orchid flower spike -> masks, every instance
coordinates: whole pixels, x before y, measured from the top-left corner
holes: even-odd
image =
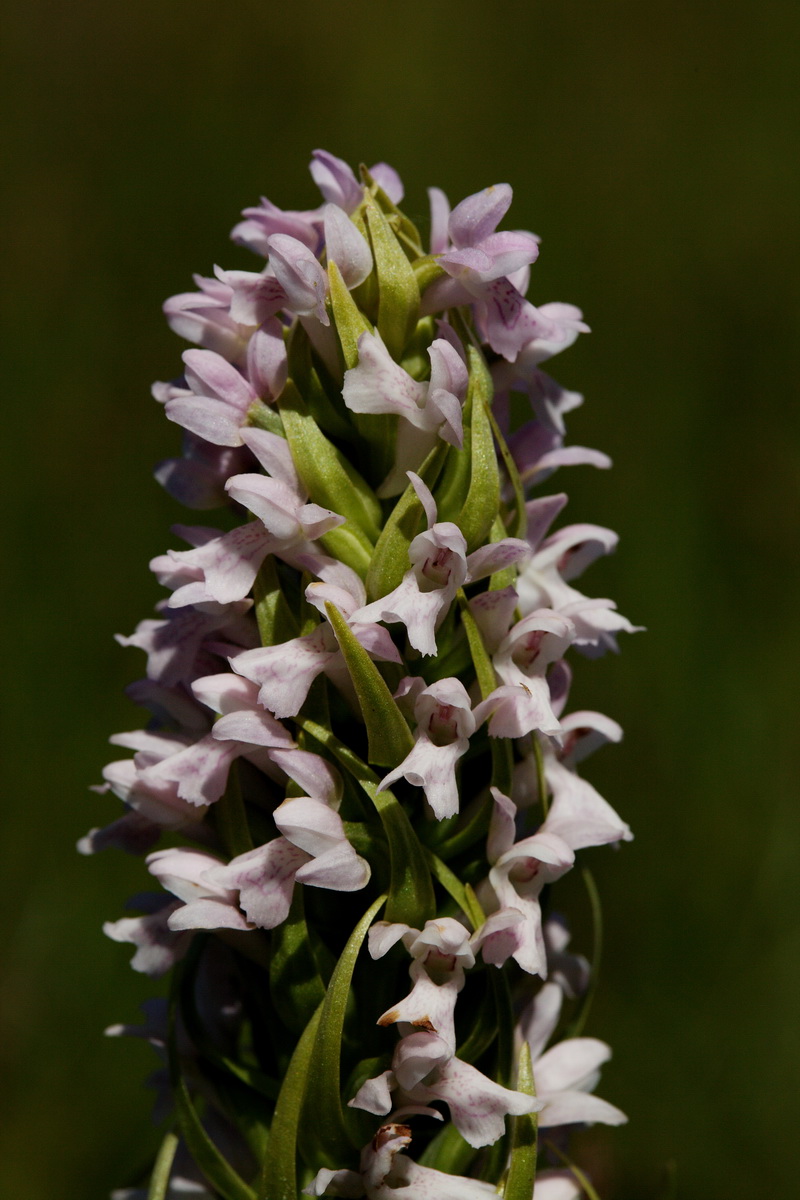
[[[529,494],[561,465],[611,466],[603,452],[567,443],[567,419],[583,398],[544,373],[541,366],[589,329],[575,305],[527,300],[540,245],[534,233],[505,227],[513,196],[509,183],[493,183],[452,206],[441,188],[430,188],[431,224],[427,245],[403,208],[404,182],[386,162],[357,169],[319,148],[309,163],[319,202],[287,210],[265,197],[244,210],[231,238],[256,256],[252,270],[216,268],[163,306],[169,326],[188,343],[174,379],[152,390],[183,443],[156,467],[156,479],[186,508],[213,512],[206,523],[173,526],[184,547],[157,554],[149,565],[166,596],[121,644],[144,652],[144,670],[127,695],[145,710],[143,726],[111,737],[121,756],[106,766],[95,792],[117,802],[108,822],[80,839],[84,855],[117,848],[140,858],[147,887],[102,928],[111,940],[132,947],[132,968],[155,979],[176,971],[166,1000],[149,1006],[144,1024],[121,1020],[108,1031],[145,1040],[156,1054],[157,1117],[168,1131],[148,1179],[112,1193],[114,1199],[323,1196],[388,1200],[528,1200],[577,1200],[584,1176],[535,1151],[537,1127],[555,1130],[562,1154],[572,1126],[625,1121],[621,1111],[593,1091],[611,1049],[588,1032],[554,1041],[555,1031],[584,1018],[593,968],[559,908],[561,880],[589,848],[620,847],[632,838],[623,803],[618,813],[583,774],[590,751],[623,735],[613,717],[568,708],[574,656],[596,657],[634,628],[608,598],[592,599],[575,586],[584,569],[618,544],[615,532],[583,521],[558,526],[566,494]]]

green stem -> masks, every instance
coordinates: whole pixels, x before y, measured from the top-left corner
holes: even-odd
[[[175,1132],[169,1131],[164,1137],[155,1162],[149,1184],[147,1195],[147,1200],[165,1200],[169,1184],[172,1166],[179,1139]]]

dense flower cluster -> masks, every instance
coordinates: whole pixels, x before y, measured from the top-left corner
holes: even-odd
[[[155,1076],[157,1116],[169,1126],[149,1183],[114,1196],[294,1200],[301,1194],[392,1200],[470,1200],[503,1192],[510,1199],[567,1200],[582,1192],[561,1131],[580,1122],[623,1122],[621,1111],[591,1093],[609,1048],[581,1034],[591,992],[589,962],[568,950],[568,927],[553,907],[550,886],[573,867],[578,850],[631,838],[628,826],[576,769],[582,758],[622,730],[599,712],[568,712],[572,652],[596,657],[632,627],[609,600],[585,596],[575,584],[589,563],[617,545],[613,532],[587,523],[552,528],[566,495],[527,496],[561,465],[610,463],[595,450],[565,445],[565,415],[582,401],[543,372],[542,364],[587,329],[577,307],[525,299],[539,240],[529,232],[499,229],[513,198],[508,184],[493,185],[451,208],[443,192],[432,188],[429,250],[401,209],[402,181],[385,163],[356,174],[341,160],[317,150],[310,169],[324,202],[310,211],[283,211],[267,200],[246,211],[232,238],[267,261],[261,271],[219,270],[164,305],[169,325],[189,343],[181,378],[153,386],[168,419],[183,429],[183,454],[158,465],[156,477],[184,506],[221,512],[214,525],[178,525],[172,532],[184,544],[152,559],[151,570],[169,594],[122,644],[145,651],[148,670],[129,695],[153,715],[146,728],[110,739],[134,754],[105,767],[103,788],[123,801],[123,814],[79,843],[86,854],[111,846],[142,856],[156,887],[130,902],[137,913],[105,925],[109,937],[135,946],[132,967],[156,978],[172,971],[169,1000],[148,1005],[145,1025],[111,1029],[151,1040],[168,1068]],[[554,1129],[554,1148],[536,1151],[536,1129]]]

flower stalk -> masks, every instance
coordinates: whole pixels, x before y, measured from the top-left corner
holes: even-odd
[[[160,463],[155,475],[189,509],[220,512],[219,525],[176,525],[173,532],[186,546],[153,558],[151,569],[169,594],[123,643],[146,652],[146,675],[129,692],[151,715],[145,728],[111,738],[134,753],[105,767],[103,788],[123,801],[123,814],[80,841],[84,854],[114,847],[142,857],[155,886],[130,902],[139,913],[105,925],[109,937],[135,946],[132,967],[155,978],[171,974],[170,999],[148,1005],[145,1025],[108,1030],[148,1039],[169,1069],[153,1077],[164,1140],[149,1177],[113,1193],[115,1200],[188,1196],[229,1200],[297,1200],[300,1195],[416,1200],[469,1200],[501,1194],[516,1200],[570,1200],[593,1186],[563,1152],[571,1126],[626,1118],[592,1092],[609,1047],[583,1033],[600,951],[599,898],[584,867],[595,923],[595,964],[574,953],[552,889],[586,847],[630,840],[629,827],[576,769],[591,750],[622,735],[615,721],[598,713],[568,711],[573,658],[616,650],[616,634],[634,629],[609,600],[585,597],[574,582],[597,556],[615,549],[616,534],[589,524],[551,528],[567,496],[529,494],[562,465],[610,465],[598,451],[565,445],[565,414],[582,401],[542,372],[541,365],[587,329],[578,308],[525,299],[539,240],[529,232],[498,230],[513,198],[507,183],[487,188],[451,208],[443,192],[432,188],[428,244],[402,210],[403,183],[386,163],[356,174],[334,155],[316,150],[310,168],[324,203],[309,211],[283,211],[266,200],[246,211],[232,238],[261,256],[260,271],[217,271],[164,305],[170,327],[189,342],[182,377],[152,389],[169,420],[183,429],[183,456]]]

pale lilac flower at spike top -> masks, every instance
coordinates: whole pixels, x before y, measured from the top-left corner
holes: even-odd
[[[251,270],[218,266],[164,303],[168,324],[189,345],[152,391],[168,421],[157,479],[182,506],[209,513],[201,525],[179,518],[149,563],[163,597],[121,644],[145,653],[129,697],[146,710],[143,727],[110,738],[124,754],[105,766],[99,792],[116,801],[106,825],[80,839],[82,854],[117,848],[142,859],[142,889],[103,931],[128,949],[134,971],[168,979],[169,998],[142,1025],[119,1023],[111,1032],[149,1040],[161,1060],[155,1077],[163,1141],[151,1172],[113,1195],[285,1200],[307,1195],[393,1200],[575,1200],[587,1184],[570,1159],[569,1130],[626,1119],[614,1103],[593,1093],[611,1049],[589,1029],[600,899],[583,854],[592,847],[602,871],[613,868],[610,850],[632,839],[624,797],[616,810],[583,773],[590,752],[623,736],[614,717],[568,705],[574,663],[617,647],[617,634],[638,629],[608,600],[575,586],[596,559],[616,549],[616,533],[582,519],[560,524],[567,494],[537,490],[560,466],[611,466],[604,452],[569,442],[568,416],[583,400],[541,369],[588,329],[578,308],[531,293],[541,241],[516,225],[510,184],[489,184],[451,206],[443,189],[430,188],[431,228],[424,236],[402,209],[405,185],[386,162],[357,170],[329,151],[316,150],[309,167],[319,200],[291,209],[265,198],[245,209],[231,236],[255,255]],[[559,897],[561,878],[574,870],[573,901],[594,914],[594,934],[573,949]]]

